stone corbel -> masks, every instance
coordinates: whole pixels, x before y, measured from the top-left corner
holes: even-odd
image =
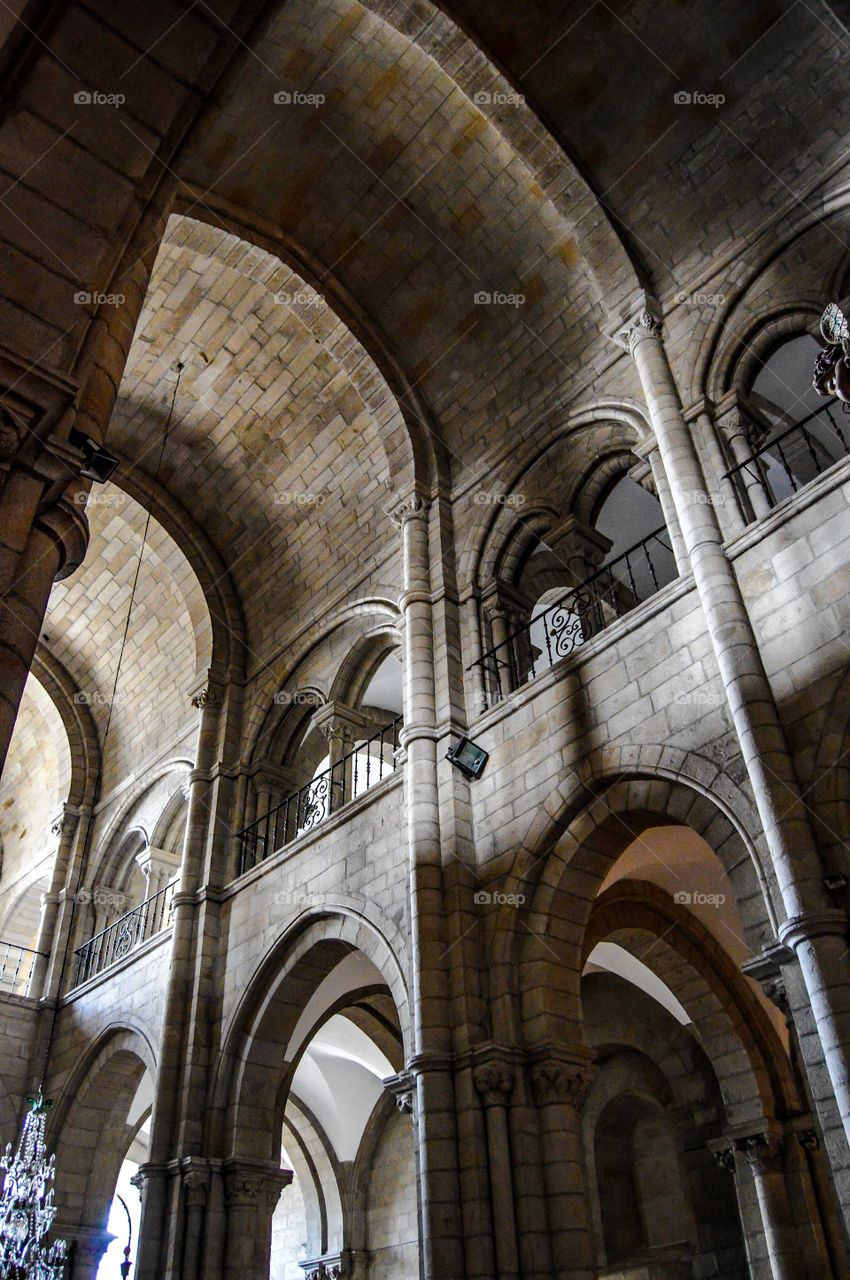
[[[337,1253],[324,1255],[320,1258],[299,1261],[299,1267],[304,1271],[306,1280],[339,1280],[353,1274],[353,1253],[348,1250],[343,1250]]]
[[[415,1106],[416,1084],[413,1072],[403,1071],[395,1075],[383,1079],[382,1083],[385,1090],[394,1096],[397,1108],[400,1113],[410,1116],[415,1121]]]

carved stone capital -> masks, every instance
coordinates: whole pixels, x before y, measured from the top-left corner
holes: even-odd
[[[414,490],[387,506],[386,511],[391,521],[401,530],[410,519],[423,519],[427,518],[430,502],[426,495],[418,490]]]
[[[182,1184],[187,1206],[192,1207],[202,1207],[206,1202],[210,1181],[210,1175],[209,1170],[201,1167],[191,1166],[183,1172]]]
[[[284,1188],[290,1184],[294,1176],[292,1171],[245,1160],[226,1161],[224,1168],[224,1180],[225,1202],[229,1207],[251,1207],[269,1214],[273,1211]]]
[[[736,1146],[742,1151],[747,1162],[754,1174],[762,1176],[770,1173],[780,1171],[782,1166],[782,1143],[780,1138],[764,1133],[758,1133],[737,1140]]]
[[[728,1172],[735,1173],[737,1165],[734,1145],[730,1145],[717,1147],[712,1152],[713,1157],[718,1166],[724,1169]]]
[[[190,697],[191,705],[199,710],[209,706],[218,706],[222,704],[224,696],[223,687],[219,684],[210,680],[197,692]]]
[[[395,1075],[382,1079],[383,1088],[394,1096],[397,1108],[402,1114],[410,1115],[411,1119],[415,1118],[415,1107],[414,1103],[416,1088],[415,1078],[411,1072],[403,1071]]]
[[[307,1280],[336,1280],[353,1274],[352,1260],[354,1255],[346,1249],[338,1253],[325,1255],[320,1258],[299,1261],[299,1266],[304,1272]]]
[[[647,297],[640,309],[636,311],[630,320],[615,333],[614,340],[621,347],[633,354],[636,343],[648,337],[660,337],[663,328],[658,306],[654,299]]]
[[[506,1062],[491,1062],[477,1067],[473,1074],[474,1085],[481,1097],[485,1107],[506,1105],[514,1087],[516,1076],[514,1066]]]
[[[530,1080],[538,1103],[542,1105],[557,1104],[568,1105],[578,1109],[584,1104],[592,1083],[592,1071],[590,1064],[553,1059],[539,1062],[532,1066],[529,1073]]]

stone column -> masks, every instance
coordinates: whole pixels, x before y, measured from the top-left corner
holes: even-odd
[[[748,502],[754,518],[758,519],[768,514],[772,508],[767,491],[763,465],[760,460],[752,460],[754,448],[754,421],[742,403],[739,395],[733,391],[723,398],[716,408],[716,420],[718,428],[727,442],[736,466],[744,464],[743,469],[737,473],[736,491],[744,503]]]
[[[317,728],[328,744],[332,786],[328,796],[328,812],[334,812],[351,799],[353,794],[354,774],[352,761],[342,764],[343,759],[351,753],[357,741],[369,738],[379,727],[372,715],[338,701],[326,703],[312,718],[309,726]]]
[[[4,763],[26,678],[30,669],[53,580],[69,575],[81,562],[87,545],[88,527],[83,508],[88,485],[78,479],[83,465],[83,453],[68,443],[75,416],[73,407],[77,386],[49,370],[36,368],[4,347],[0,353],[0,771]]]
[[[413,966],[411,998],[415,1050],[408,1068],[416,1074],[417,1141],[422,1280],[456,1280],[465,1273],[454,1087],[445,917],[439,813],[433,612],[429,547],[429,502],[419,491],[413,491],[390,515],[401,526],[403,579],[400,607],[403,618],[404,725],[399,740],[406,753],[404,784],[409,864],[410,923]]]
[[[733,1177],[741,1234],[747,1263],[748,1275],[752,1280],[759,1280],[759,1264],[753,1253],[753,1236],[757,1234],[760,1223],[755,1223],[754,1216],[749,1211],[741,1181],[742,1174],[739,1168],[739,1157],[733,1142],[727,1137],[707,1144],[718,1166],[727,1172]]]
[[[592,1058],[588,1055],[575,1059],[547,1055],[530,1068],[530,1078],[538,1107],[550,1234],[554,1264],[553,1277],[557,1280],[592,1280],[595,1274],[594,1251],[588,1210],[589,1200],[581,1125],[581,1110],[591,1084]]]
[[[802,1266],[797,1244],[793,1218],[784,1175],[781,1139],[767,1133],[761,1133],[738,1140],[737,1145],[743,1153],[752,1173],[758,1200],[773,1280],[804,1280]]]
[[[182,1186],[185,1209],[182,1280],[204,1280],[200,1273],[205,1211],[210,1185],[210,1173],[206,1160],[190,1157],[182,1161]]]
[[[152,846],[147,846],[134,860],[144,875],[146,883],[146,897],[149,898],[166,888],[168,884],[176,879],[180,870],[180,854]]]
[[[707,495],[717,511],[718,521],[724,540],[734,537],[744,530],[747,522],[741,510],[740,498],[733,482],[726,474],[731,464],[724,450],[722,440],[709,403],[705,398],[700,398],[684,412],[684,418],[694,432],[696,443],[702,459],[702,468],[707,480]]]
[[[65,804],[61,814],[51,826],[51,833],[58,838],[58,845],[52,871],[49,889],[41,898],[41,915],[35,948],[36,955],[29,983],[29,994],[37,998],[47,996],[46,984],[51,957],[55,944],[61,892],[64,888],[75,835],[80,824],[82,809],[77,806]]]
[[[639,473],[637,468],[632,468],[629,474],[646,490],[651,493],[658,499],[671,544],[679,575],[683,576],[690,572],[690,565],[667,478],[656,443],[651,441],[645,444],[634,446],[633,451],[645,464],[647,470]]]
[[[508,1123],[508,1108],[510,1096],[515,1084],[515,1069],[509,1062],[497,1061],[476,1067],[473,1078],[476,1089],[481,1097],[485,1112],[496,1261],[496,1280],[519,1280],[519,1259]]]
[[[819,1031],[830,1078],[848,1139],[850,1135],[850,975],[847,964],[847,913],[834,908],[822,881],[822,868],[771,689],[735,573],[725,553],[714,507],[697,501],[704,484],[693,441],[685,423],[678,394],[661,337],[661,323],[646,309],[626,332],[681,525],[697,590],[788,918],[779,930],[781,942],[795,949]]]
[[[224,1167],[226,1230],[224,1280],[246,1280],[268,1276],[273,1213],[283,1189],[292,1182],[292,1171],[271,1166],[266,1162],[242,1158],[226,1161]]]
[[[65,1239],[72,1262],[73,1280],[96,1280],[99,1266],[104,1254],[112,1241],[117,1237],[103,1228],[94,1226],[85,1226],[63,1227],[57,1223],[50,1236],[60,1239]]]

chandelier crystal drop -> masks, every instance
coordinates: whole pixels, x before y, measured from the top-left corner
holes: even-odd
[[[0,1168],[5,1174],[0,1202],[0,1276],[5,1280],[61,1280],[64,1265],[66,1246],[64,1241],[57,1241],[47,1247],[43,1243],[56,1215],[53,1199],[54,1155],[46,1156],[44,1134],[47,1110],[52,1104],[40,1095],[36,1098],[26,1098],[32,1108],[25,1118],[17,1150],[13,1157],[10,1143],[0,1161]]]

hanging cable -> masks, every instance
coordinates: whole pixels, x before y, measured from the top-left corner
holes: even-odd
[[[107,745],[123,659],[128,637],[142,565],[152,520],[152,512],[149,504],[147,511],[124,624],[92,795],[92,804],[86,816],[79,863],[78,885],[83,885],[88,862],[95,810],[100,790]],[[39,1095],[43,1092],[56,1031],[61,1000],[74,932],[74,923],[79,895],[76,891],[72,898],[56,996],[42,1062],[39,1084]],[[174,414],[176,399],[184,366],[183,361],[176,364],[177,373],[153,477],[153,489],[157,487]]]

